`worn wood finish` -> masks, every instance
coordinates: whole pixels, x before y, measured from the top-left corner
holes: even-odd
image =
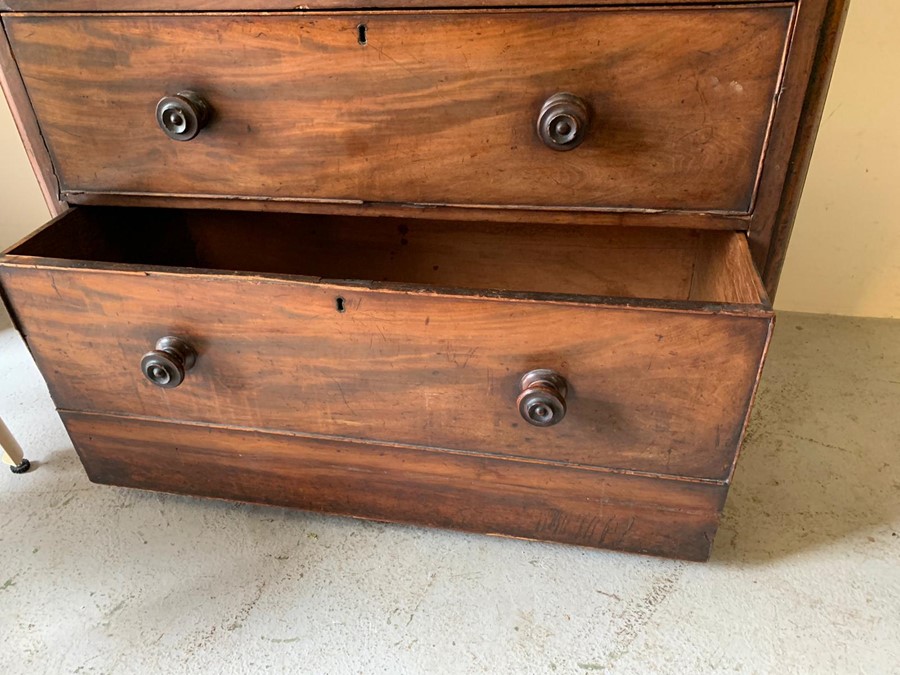
[[[709,5],[711,0],[567,0],[563,3],[558,0],[451,0],[345,0],[310,0],[301,6],[294,0],[128,0],[127,4],[118,0],[0,0],[0,10],[10,10],[36,12],[124,12],[151,11],[247,11],[260,10],[305,12],[309,10],[334,9],[427,9],[453,7],[488,8],[497,6],[504,7],[530,7],[567,5],[614,6],[669,5],[676,6]],[[713,0],[718,5],[749,5],[770,3],[774,0]]]
[[[741,302],[753,303],[755,298],[767,302],[766,292],[755,269],[749,251],[745,235],[723,236],[719,233],[705,232],[699,234],[700,240],[693,266],[693,274],[688,298],[694,300],[708,300],[712,298],[743,298]]]
[[[132,0],[0,0],[3,9],[48,13],[3,13],[0,72],[4,89],[54,212],[68,203],[200,209],[80,208],[63,215],[0,258],[0,292],[41,368],[90,476],[100,482],[687,558],[706,559],[746,425],[773,326],[768,294],[774,294],[831,72],[847,0],[719,0],[571,0],[563,8],[548,0],[462,0],[449,10],[436,0],[315,0],[301,9],[278,0]],[[567,153],[547,149],[537,133],[537,111],[551,98],[589,128],[582,146]],[[203,124],[206,99],[214,110],[208,127],[186,143],[169,141],[156,125],[157,100],[189,91],[167,102]],[[563,418],[555,426],[531,427],[521,416],[546,423],[534,400]],[[174,138],[194,135],[161,110],[160,122]],[[553,147],[565,128],[540,128]]]
[[[423,212],[434,218],[488,218],[510,222],[556,222],[610,225],[642,225],[750,230],[753,253],[770,295],[774,294],[804,180],[848,2],[844,0],[804,0],[799,5],[788,58],[753,212],[749,215],[695,214],[688,212],[603,212],[575,210],[567,214],[565,210],[530,211],[438,206],[416,207],[377,202],[328,203],[293,201],[289,199],[237,199],[230,197],[141,194],[115,194],[74,191],[63,191],[63,200],[77,204],[98,204],[181,206],[206,205],[216,208],[270,210],[304,212],[325,211],[349,215],[380,214],[421,216]],[[136,0],[127,6],[102,0],[12,0],[0,3],[0,9],[58,12],[76,11],[229,10],[233,11],[295,9],[276,0]],[[10,101],[15,116],[32,121],[20,125],[37,172],[41,174],[45,195],[55,195],[55,174],[38,133],[23,87],[6,82],[7,97],[15,86],[19,91]],[[591,0],[590,5],[642,5],[641,0]],[[660,0],[653,5],[702,6],[709,4],[690,0]],[[7,49],[4,57],[4,72],[18,80],[18,71]],[[427,7],[431,0],[407,0],[392,7]],[[473,0],[456,6],[489,6],[492,0]],[[740,5],[771,4],[766,0],[744,2],[720,2],[716,4]],[[333,0],[342,7],[353,7],[353,0]],[[529,0],[525,5],[541,5],[545,0]],[[51,205],[55,212],[65,207],[58,201]],[[510,6],[518,4],[515,0],[503,0],[500,4]],[[317,4],[308,6],[327,10],[328,5]],[[377,1],[367,2],[366,7],[376,7]],[[575,0],[568,5],[581,4]]]
[[[5,22],[29,93],[65,190],[258,196],[335,200],[627,210],[658,209],[746,213],[750,209],[781,69],[793,6],[769,4],[757,6],[628,10],[393,13],[294,15],[127,15],[9,16]],[[591,105],[594,119],[582,146],[560,154],[545,147],[534,130],[538,111],[548,95],[569,89]],[[189,143],[171,142],[157,127],[153,108],[161,96],[189,88],[204,96],[215,111],[207,129]],[[367,45],[357,44],[357,25],[368,25]],[[98,124],[97,107],[110,113]]]
[[[528,238],[510,238],[515,255],[504,255],[503,238],[467,235],[461,248],[431,232],[418,243],[417,229],[394,233],[394,249],[374,246],[370,257],[391,260],[393,251],[412,246],[415,256],[394,255],[393,282],[325,282],[313,278],[204,273],[148,265],[191,264],[224,256],[229,270],[258,266],[242,264],[235,256],[254,248],[253,238],[228,238],[222,250],[182,229],[159,227],[157,237],[126,263],[82,263],[14,255],[19,252],[52,253],[53,245],[26,243],[5,260],[0,277],[58,405],[65,408],[254,427],[544,459],[557,462],[715,479],[729,473],[768,336],[771,314],[764,302],[722,305],[629,297],[629,284],[640,277],[641,256],[627,247],[640,233],[621,232],[617,249],[586,248],[543,259],[545,279],[554,280],[557,296],[515,288],[528,277]],[[570,382],[569,413],[562,425],[535,430],[520,418],[516,406],[519,377],[535,368],[553,368]],[[182,387],[165,391],[146,382],[139,369],[140,357],[165,335],[185,337],[201,355]],[[651,251],[646,265],[681,288],[670,295],[688,297],[692,287],[679,270],[703,279],[710,273],[693,271],[705,256],[674,249],[671,263]],[[324,239],[348,255],[330,257],[343,274],[389,268],[384,263],[369,267],[349,239]],[[510,290],[435,291],[434,283],[461,287],[468,270],[498,268],[493,279]],[[103,259],[122,259],[118,246],[82,227],[81,244]],[[573,273],[573,294],[558,295],[572,269],[601,269],[593,289],[622,291],[620,299],[589,297],[590,274]],[[254,238],[266,239],[266,230],[254,222]],[[309,258],[298,251],[296,260],[315,262],[316,244]],[[328,227],[328,237],[341,236],[341,227]],[[742,234],[723,235],[741,243]]]
[[[323,214],[346,216],[377,216],[455,220],[477,220],[504,223],[527,223],[569,225],[630,226],[664,228],[747,230],[750,220],[749,215],[699,214],[688,212],[609,212],[587,209],[505,208],[485,206],[481,207],[468,207],[437,205],[420,205],[356,201],[338,204],[284,199],[260,199],[219,196],[193,196],[64,192],[65,200],[72,205],[95,206],[159,207],[261,212]]]
[[[775,297],[794,221],[796,217],[818,130],[825,104],[826,97],[850,0],[835,0],[820,9],[810,3],[806,11],[823,11],[820,22],[811,19],[803,25],[810,37],[803,41],[805,45],[816,44],[816,49],[802,64],[804,77],[799,75],[793,77],[793,81],[809,81],[806,90],[795,95],[798,100],[802,100],[803,111],[795,134],[792,138],[793,144],[789,154],[778,147],[776,157],[784,157],[777,189],[772,188],[773,198],[766,201],[767,210],[760,212],[755,226],[752,231],[752,242],[756,259],[769,294]],[[814,43],[813,36],[819,38]]]
[[[702,561],[708,558],[727,486],[606,473],[500,459],[467,456],[380,445],[366,445],[258,432],[194,426],[67,412],[62,417],[92,481],[169,492],[279,505],[367,518],[607,548]]]
[[[64,211],[67,206],[61,201],[59,183],[48,151],[41,134],[40,129],[23,83],[3,25],[0,22],[0,87],[5,96],[26,151],[27,156],[33,169],[46,204],[52,215],[56,215]]]
[[[16,255],[127,264],[183,267],[430,285],[436,287],[667,300],[690,300],[715,303],[765,305],[765,296],[746,251],[746,237],[740,233],[646,228],[586,228],[552,225],[531,225],[485,222],[279,214],[253,214],[213,211],[95,208],[76,210],[10,250]],[[729,275],[714,287],[704,277]]]

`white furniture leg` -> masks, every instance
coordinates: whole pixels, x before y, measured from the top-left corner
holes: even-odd
[[[30,462],[25,458],[21,448],[1,418],[0,419],[0,457],[4,463],[10,465],[10,468],[13,473],[25,473],[30,467]]]

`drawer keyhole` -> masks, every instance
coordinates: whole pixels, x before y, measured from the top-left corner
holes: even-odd
[[[341,313],[345,312],[345,302],[344,297],[337,297],[335,302],[336,310]]]
[[[358,43],[364,47],[367,43],[367,28],[366,24],[359,24],[357,28],[358,36]]]

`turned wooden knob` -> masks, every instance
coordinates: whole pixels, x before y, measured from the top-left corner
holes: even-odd
[[[532,425],[543,427],[552,426],[559,423],[565,417],[567,408],[566,403],[567,384],[564,378],[554,371],[546,369],[538,369],[525,373],[520,382],[521,392],[517,400],[518,409],[522,417]]]
[[[197,354],[193,347],[181,338],[170,336],[159,339],[156,344],[154,350],[145,354],[141,361],[141,368],[144,375],[152,384],[165,388],[173,388],[179,386],[184,380],[186,373],[192,369],[196,362]]]
[[[164,97],[158,102],[156,110],[156,117],[159,127],[169,138],[179,141],[187,141],[192,139],[205,127],[210,115],[210,108],[204,99],[194,91],[181,91],[174,95]]]
[[[590,122],[590,114],[587,104],[579,97],[571,93],[563,92],[553,95],[545,101],[538,116],[537,127],[538,134],[547,147],[559,151],[567,151],[578,147],[583,141]]]

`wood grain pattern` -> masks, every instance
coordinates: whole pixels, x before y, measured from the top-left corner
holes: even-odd
[[[748,230],[751,216],[670,211],[613,212],[588,209],[506,208],[486,206],[474,207],[439,205],[423,205],[371,202],[328,203],[287,199],[227,197],[223,195],[195,196],[81,192],[65,191],[63,196],[71,205],[180,208],[286,213],[326,214],[344,216],[414,218],[412,219],[475,220],[503,223],[525,223],[571,225],[626,226],[664,228]]]
[[[740,233],[646,228],[590,228],[484,222],[282,214],[272,213],[252,214],[216,211],[97,208],[76,210],[9,250],[16,255],[127,264],[162,266],[429,285],[434,287],[665,300],[678,300],[747,305],[765,305],[765,296],[747,252],[746,237]]]
[[[65,190],[259,196],[305,199],[628,210],[657,209],[746,213],[751,205],[793,10],[790,4],[754,6],[626,10],[391,13],[292,15],[126,15],[9,16],[5,21],[30,96]],[[573,152],[556,153],[543,146],[534,129],[537,112],[548,95],[570,89],[594,107],[595,123],[584,144]],[[208,128],[188,144],[169,141],[156,126],[153,109],[160,96],[188,87],[204,95],[216,113]],[[357,25],[368,25],[368,45],[357,44]]]
[[[148,258],[131,265],[82,263],[12,256],[1,265],[0,278],[57,404],[63,408],[272,429],[550,460],[556,462],[713,479],[729,474],[768,335],[771,313],[763,304],[718,306],[699,302],[559,296],[503,290],[437,293],[434,286],[328,282],[309,278],[197,272],[148,266]],[[552,368],[570,381],[569,413],[563,424],[547,429],[532,428],[519,417],[515,403],[520,375],[535,368]],[[187,338],[201,355],[182,387],[164,391],[144,381],[137,364],[159,337],[172,334]],[[177,232],[146,253],[189,250]],[[631,278],[625,268],[621,278],[625,290]],[[502,252],[487,262],[502,266]],[[558,270],[564,280],[568,263]],[[340,296],[345,312],[336,308]]]
[[[776,156],[785,158],[780,168],[777,198],[766,200],[767,209],[759,214],[757,226],[753,228],[751,243],[764,282],[772,298],[776,293],[794,221],[797,214],[818,131],[835,62],[840,38],[849,6],[849,0],[834,0],[820,9],[812,4],[805,11],[823,11],[822,15],[809,18],[804,27],[809,36],[803,43],[812,55],[803,54],[797,60],[802,63],[795,68],[803,73],[791,76],[794,81],[808,81],[805,91],[797,92],[791,105],[799,107],[802,101],[802,112],[795,134],[789,137],[793,144],[789,153],[776,149]]]
[[[847,5],[846,0],[720,0],[571,0],[561,9],[554,0],[463,0],[450,12],[437,0],[315,0],[301,9],[279,0],[110,0],[0,0],[1,7],[49,14],[3,14],[0,77],[51,209],[70,203],[230,208],[234,213],[77,208],[0,258],[0,293],[39,363],[92,481],[702,560],[707,558],[772,331],[772,311],[753,259],[773,295],[808,164]],[[534,115],[547,96],[568,89],[588,99],[598,121],[586,144],[571,154],[546,151],[534,133]],[[541,366],[559,371],[569,380],[569,414],[560,426],[538,430],[519,418],[514,404],[520,374]],[[155,100],[183,88],[201,89],[216,109],[212,126],[188,144],[172,143],[153,125]],[[164,334],[188,337],[200,351],[199,364],[176,390],[156,389],[140,376],[139,359]],[[367,24],[368,44],[356,44],[358,24]]]
[[[798,7],[789,51],[785,66],[785,72],[767,152],[760,176],[757,200],[751,220],[751,250],[760,270],[765,269],[768,246],[785,188],[785,181],[794,144],[797,139],[805,99],[812,85],[810,77],[815,61],[819,37],[825,13],[834,0],[805,0]]]
[[[708,558],[726,490],[726,486],[639,477],[392,447],[300,438],[291,436],[162,423],[63,411],[63,419],[92,482],[301,508],[360,517],[583,545],[703,561]]]
[[[306,12],[310,10],[333,9],[425,9],[453,7],[487,8],[496,6],[507,7],[560,6],[560,0],[451,0],[347,0],[310,0],[300,5],[294,0],[128,0],[127,4],[118,0],[0,0],[0,10],[11,10],[33,12],[122,12],[155,11],[244,11],[262,10]],[[697,5],[709,5],[711,0],[622,0],[566,0],[565,5],[616,6],[664,5],[680,6]],[[748,5],[772,3],[772,0],[713,0],[718,5],[740,4]]]
[[[49,153],[42,137],[38,123],[23,83],[3,25],[0,22],[0,89],[4,94],[18,131],[25,147],[26,154],[33,169],[45,202],[53,216],[65,211],[65,204],[61,203],[59,183]]]
[[[749,251],[745,234],[723,237],[719,233],[705,232],[698,234],[701,238],[693,268],[694,272],[688,298],[695,300],[708,300],[712,298],[743,298],[742,302],[768,302],[765,290],[755,269]]]

